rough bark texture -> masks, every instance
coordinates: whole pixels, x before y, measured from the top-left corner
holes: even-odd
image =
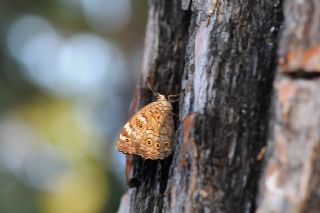
[[[313,76],[309,73],[317,75],[320,71],[320,21],[320,2],[317,0],[304,1],[294,0],[291,1],[287,0],[284,8],[285,18],[284,29],[279,48],[280,61],[280,70],[283,74],[287,73],[288,74],[292,73],[297,75],[300,71],[304,73],[303,76]]]
[[[136,156],[128,160],[129,188],[128,192],[130,212],[256,212],[319,212],[320,160],[320,104],[319,100],[320,84],[318,77],[320,69],[319,48],[320,8],[318,0],[305,1],[287,0],[282,9],[282,2],[278,0],[218,1],[218,6],[211,18],[208,27],[206,16],[203,11],[209,11],[214,1],[167,0],[150,0],[149,19],[146,35],[145,57],[143,62],[141,80],[132,107],[132,113],[152,100],[152,95],[146,88],[147,78],[151,83],[154,89],[163,94],[181,94],[180,101],[174,105],[176,132],[176,141],[174,154],[167,159],[160,161],[143,160]],[[270,112],[275,70],[279,70],[275,85],[276,94],[274,115]],[[282,10],[285,17],[279,50],[277,46],[279,30],[282,23]],[[266,163],[266,170],[262,173],[262,154],[269,140],[267,155],[263,158]],[[259,182],[261,191],[258,196]],[[269,123],[272,131],[268,131]],[[273,117],[275,121],[270,124]]]
[[[276,95],[275,102],[276,111],[275,116],[275,120],[272,125],[273,131],[268,153],[272,154],[268,161],[264,176],[261,185],[259,212],[320,212],[320,102],[319,98],[320,90],[319,74],[320,70],[320,4],[318,0],[305,1],[293,0],[287,0],[284,6],[285,18],[283,33],[281,37],[279,49],[279,71],[275,84]]]

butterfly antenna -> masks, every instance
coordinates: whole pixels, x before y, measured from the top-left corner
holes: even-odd
[[[176,94],[174,95],[168,95],[168,99],[170,102],[174,102],[179,101],[179,97],[182,95],[180,94]],[[171,99],[175,97],[178,97],[177,99]]]
[[[151,87],[148,81],[147,85],[150,90],[154,95],[156,97],[158,97],[158,93],[155,92]]]

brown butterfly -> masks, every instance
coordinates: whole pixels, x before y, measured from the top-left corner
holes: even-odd
[[[169,95],[167,100],[163,94],[156,93],[157,99],[156,101],[149,104],[144,107],[133,116],[124,126],[121,132],[116,145],[117,150],[126,154],[134,154],[142,156],[142,158],[155,160],[158,159],[163,159],[167,157],[172,153],[173,145],[174,126],[173,119],[172,107]]]

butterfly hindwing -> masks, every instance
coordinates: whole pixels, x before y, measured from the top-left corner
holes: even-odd
[[[172,110],[171,103],[165,99],[161,99],[154,102],[144,107],[133,116],[125,125],[122,130],[117,143],[116,148],[120,151],[127,154],[136,154],[141,156],[146,159],[164,159],[172,153],[173,128],[173,123]]]
[[[156,159],[164,159],[172,153],[172,148],[173,126],[173,121],[172,114],[170,109],[163,106],[161,102],[152,108],[145,112],[147,116],[148,120],[147,127],[138,149],[138,155],[144,156],[145,158]]]

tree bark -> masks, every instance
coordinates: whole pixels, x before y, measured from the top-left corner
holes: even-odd
[[[268,153],[270,154],[261,184],[259,212],[320,212],[320,102],[319,98],[320,90],[320,83],[319,79],[320,73],[320,2],[316,0],[307,1],[287,0],[284,6],[284,12],[285,18],[284,27],[280,42],[279,51],[279,66],[275,86],[276,95],[275,102],[275,120],[273,123],[273,132]]]
[[[282,19],[282,6],[280,0],[269,0],[229,1],[219,0],[207,26],[208,20],[206,16],[210,13],[214,1],[194,2],[187,0],[150,0],[149,14],[146,35],[145,51],[142,67],[141,78],[132,105],[132,113],[152,100],[152,95],[146,88],[146,82],[150,81],[154,90],[166,95],[181,94],[179,102],[174,104],[176,135],[174,153],[168,158],[161,161],[144,160],[136,155],[127,159],[127,170],[129,190],[121,205],[128,205],[131,212],[254,212],[257,207],[256,203],[259,183],[262,172],[262,153],[267,143],[274,75],[277,68],[277,39]]]

